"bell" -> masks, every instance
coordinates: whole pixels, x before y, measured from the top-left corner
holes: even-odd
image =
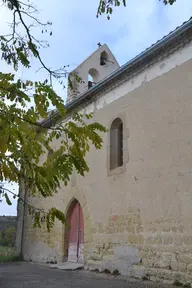
[[[101,55],[100,60],[100,65],[103,66],[106,64],[106,57],[105,57]]]

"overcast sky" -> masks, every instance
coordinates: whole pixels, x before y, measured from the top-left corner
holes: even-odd
[[[40,11],[39,18],[43,21],[49,20],[53,22],[52,30],[54,34],[50,37],[46,36],[50,44],[50,48],[42,50],[42,57],[44,61],[49,67],[56,68],[69,64],[71,70],[73,69],[93,52],[97,47],[97,42],[106,43],[112,51],[120,65],[125,63],[187,20],[192,16],[192,0],[179,0],[172,6],[165,6],[158,0],[139,0],[135,1],[127,0],[127,8],[120,7],[116,8],[109,22],[105,16],[95,17],[99,0],[87,0],[75,1],[55,0],[52,6],[53,2],[42,0],[41,1],[33,0],[33,1]],[[27,71],[23,69],[19,70],[18,75],[33,80],[47,75],[42,72],[35,73],[40,66],[34,62],[32,68]],[[16,201],[14,201],[12,206],[7,206],[5,202],[0,203],[0,214],[5,215],[16,215]],[[0,22],[1,20],[0,34],[4,33],[7,27],[6,21],[9,21],[11,15],[4,9],[0,9]],[[66,91],[61,89],[55,81],[55,88],[62,97],[66,98]],[[1,62],[1,71],[12,71],[5,64]],[[43,37],[43,34],[36,32],[37,37]]]

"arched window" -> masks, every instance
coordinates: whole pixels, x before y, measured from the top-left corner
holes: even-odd
[[[123,165],[123,123],[121,119],[120,118],[116,118],[112,123],[110,130],[110,170],[112,170]]]
[[[88,72],[88,89],[89,89],[96,84],[99,80],[99,73],[95,68],[91,68]]]

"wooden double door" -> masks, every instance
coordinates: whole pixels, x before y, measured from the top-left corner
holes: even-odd
[[[73,262],[84,263],[84,222],[82,209],[79,202],[76,202],[72,208],[72,209],[69,221],[70,226],[68,240],[68,261]]]

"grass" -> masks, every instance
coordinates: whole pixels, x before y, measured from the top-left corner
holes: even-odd
[[[20,255],[17,255],[12,247],[10,247],[0,246],[0,262],[9,262],[20,261],[22,260]]]

